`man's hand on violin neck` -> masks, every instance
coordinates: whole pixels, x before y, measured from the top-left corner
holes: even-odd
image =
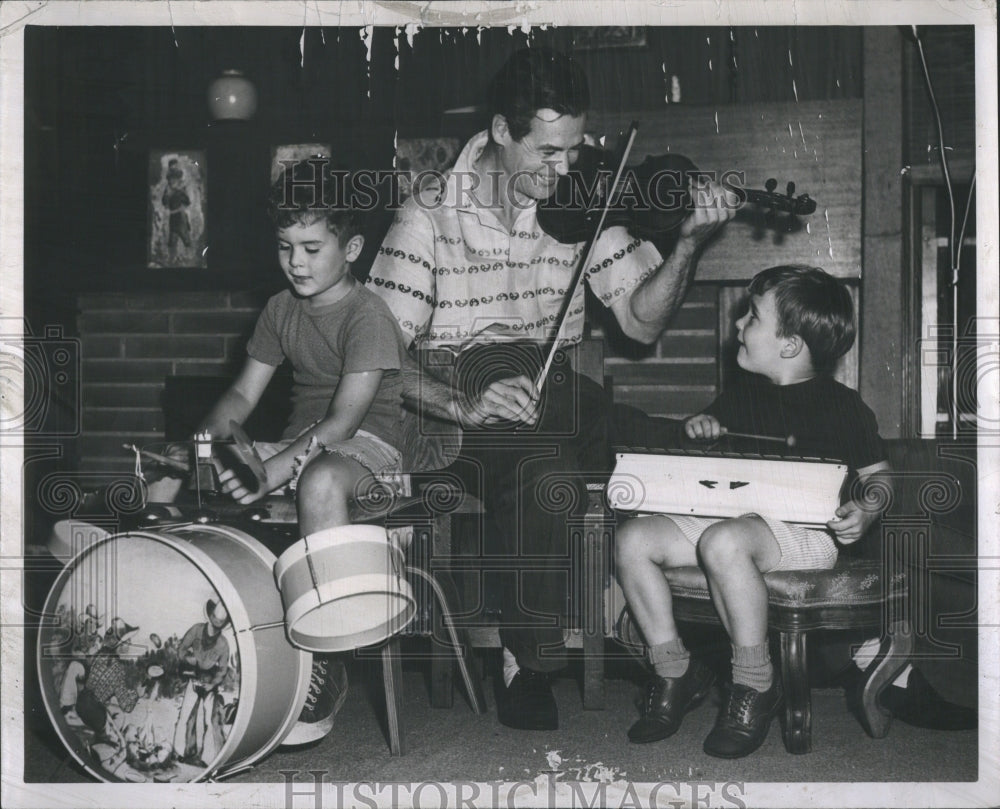
[[[680,234],[681,238],[688,238],[700,243],[704,241],[719,228],[735,217],[740,202],[733,192],[724,188],[718,181],[708,181],[697,185],[692,182],[691,192],[693,211],[682,223]]]
[[[503,421],[519,422],[530,426],[537,422],[539,415],[539,396],[531,380],[524,376],[518,376],[491,383],[478,397],[460,396],[456,401],[458,421],[462,427],[483,427]]]

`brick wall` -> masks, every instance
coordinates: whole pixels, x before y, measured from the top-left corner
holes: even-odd
[[[78,331],[81,341],[82,369],[82,431],[76,448],[81,471],[113,475],[131,470],[135,458],[122,444],[151,445],[164,440],[163,390],[167,375],[211,375],[232,377],[242,365],[246,342],[267,295],[243,292],[188,292],[176,293],[83,294],[79,300]],[[651,414],[677,417],[698,411],[714,398],[717,388],[718,322],[717,285],[694,286],[665,334],[656,345],[645,349],[632,345],[622,348],[610,337],[605,352],[605,375],[612,380],[616,400],[640,407]],[[593,329],[594,336],[603,336],[600,328]]]
[[[188,292],[82,295],[79,300],[78,331],[81,342],[82,370],[82,430],[77,449],[82,471],[117,473],[131,469],[134,456],[122,448],[123,443],[146,445],[163,440],[164,418],[161,403],[165,378],[169,375],[233,375],[241,366],[247,339],[266,296],[256,293]]]

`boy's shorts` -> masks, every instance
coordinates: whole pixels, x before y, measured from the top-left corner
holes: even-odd
[[[366,431],[359,429],[352,438],[319,446],[326,452],[353,459],[361,464],[379,481],[390,486],[394,493],[402,495],[408,494],[403,490],[402,459],[401,452],[378,437]],[[254,446],[263,461],[272,457],[293,443],[294,438],[277,442],[255,442]],[[284,493],[289,490],[293,491],[304,466],[298,464],[294,478],[285,486],[273,493]]]
[[[791,570],[828,569],[834,566],[838,557],[838,547],[827,531],[784,522],[779,520],[753,513],[741,515],[744,517],[757,516],[766,523],[778,543],[781,553],[781,557],[778,563],[772,570]],[[665,516],[672,520],[681,532],[692,544],[696,545],[705,529],[714,524],[724,520],[720,518],[707,518],[688,515],[666,514]]]

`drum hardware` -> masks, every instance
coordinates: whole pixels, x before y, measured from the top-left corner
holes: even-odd
[[[285,621],[283,618],[282,620],[268,623],[258,624],[248,627],[244,630],[240,630],[252,632],[260,630],[272,629],[279,627],[283,628],[285,625]]]

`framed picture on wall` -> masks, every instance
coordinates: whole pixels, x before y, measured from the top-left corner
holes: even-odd
[[[319,157],[330,159],[332,150],[330,143],[295,143],[272,146],[271,153],[270,182],[274,184],[289,161],[301,161]]]
[[[205,152],[200,150],[151,150],[149,162],[148,269],[177,268],[207,268],[207,241],[206,218],[207,194],[207,164]]]

